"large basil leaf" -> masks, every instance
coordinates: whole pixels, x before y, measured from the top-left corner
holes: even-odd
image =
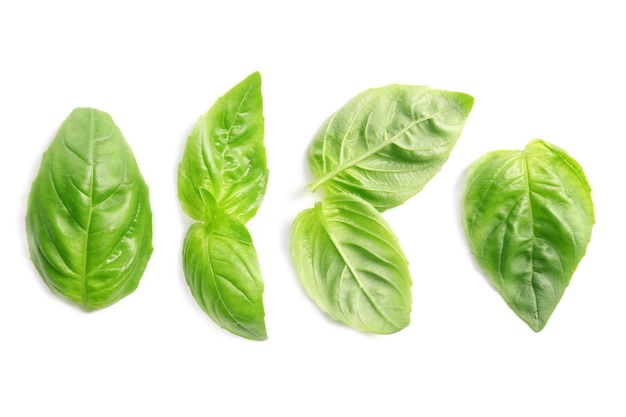
[[[261,92],[261,76],[256,72],[249,76],[217,100],[207,113],[200,118],[187,142],[182,161],[179,166],[178,185],[178,194],[184,211],[193,219],[203,221],[206,213],[205,200],[199,190],[205,189],[210,192],[221,210],[238,217],[245,223],[253,217],[261,203],[267,186],[268,174],[265,150],[263,142],[264,132],[263,102]]]
[[[196,223],[189,228],[184,244],[183,255],[183,264],[185,277],[193,296],[204,311],[221,327],[237,335],[254,340],[267,340],[264,318],[264,309],[262,300],[263,286],[257,255],[250,236],[245,226],[236,218],[227,216],[217,216],[210,224]]]
[[[460,134],[473,104],[473,98],[467,94],[431,89],[424,86],[390,85],[385,87],[367,90],[355,97],[329,119],[322,127],[311,144],[308,155],[309,168],[317,178],[311,185],[312,190],[322,186],[328,195],[343,192],[347,192],[358,195],[375,206],[380,211],[399,205],[421,190],[424,186],[440,169],[447,159]]]
[[[337,194],[328,197],[312,209],[302,212],[295,220],[292,228],[291,253],[299,278],[306,291],[319,307],[333,318],[358,330],[389,335],[409,325],[411,305],[411,279],[407,262],[396,237],[378,211],[368,203],[357,197],[349,194]]]
[[[589,184],[579,164],[561,148],[540,140],[533,140],[521,151],[499,151],[488,153],[472,164],[467,175],[463,204],[463,224],[472,252],[494,286],[517,315],[536,331],[543,329],[561,298],[579,262],[586,252],[595,219]]]
[[[42,160],[40,169],[30,191],[26,220],[26,226],[31,259],[39,273],[52,291],[89,311],[111,305],[132,292],[137,287],[152,252],[152,217],[147,186],[139,170],[131,150],[118,128],[108,114],[94,109],[77,108],[65,120]]]

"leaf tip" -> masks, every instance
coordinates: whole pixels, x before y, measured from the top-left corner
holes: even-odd
[[[462,104],[466,110],[466,113],[469,114],[473,107],[474,103],[474,98],[472,95],[465,93],[458,93]]]
[[[248,75],[242,82],[242,84],[245,84],[260,85],[262,80],[261,75],[259,71],[255,71]]]
[[[222,326],[224,329],[233,334],[252,341],[263,341],[268,340],[268,337],[264,320],[261,316],[259,323],[258,321],[253,328],[245,327],[240,327]]]
[[[535,322],[528,323],[531,328],[535,333],[539,333],[540,331],[544,329],[545,325],[547,324],[546,322],[534,321]]]

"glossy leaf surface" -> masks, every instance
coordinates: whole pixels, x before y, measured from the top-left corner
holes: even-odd
[[[515,313],[535,331],[543,329],[561,298],[587,248],[595,219],[589,184],[579,164],[561,148],[540,140],[532,140],[523,151],[499,151],[488,153],[472,164],[467,175],[463,205],[463,224],[472,252],[494,286]]]
[[[108,114],[94,109],[79,108],[74,110],[64,122],[42,159],[41,166],[30,192],[26,220],[26,226],[31,259],[43,279],[53,292],[89,310],[105,307],[114,303],[135,290],[145,269],[152,252],[152,217],[147,186],[139,170],[131,150],[118,128]]]
[[[217,205],[222,211],[238,217],[245,223],[253,217],[261,203],[267,186],[268,174],[264,144],[264,121],[260,74],[256,71],[218,99],[208,112],[199,119],[187,141],[182,161],[179,166],[178,185],[178,194],[184,211],[193,219],[201,221],[205,220],[206,210],[205,201],[200,190],[205,189],[211,193]]]
[[[211,224],[195,223],[189,229],[184,243],[183,256],[183,266],[187,283],[194,297],[203,310],[221,327],[237,335],[254,340],[267,340],[264,318],[264,309],[262,300],[263,286],[257,255],[250,236],[245,226],[236,218],[225,216],[218,216]]]
[[[367,90],[355,97],[329,119],[316,135],[309,149],[308,160],[311,171],[318,178],[311,184],[312,190],[322,186],[328,195],[344,192],[352,193],[361,197],[372,204],[380,211],[399,205],[421,190],[430,179],[440,170],[460,135],[473,104],[473,98],[466,94],[433,89],[423,86],[394,85]]]
[[[349,194],[338,194],[328,197],[312,209],[302,212],[295,220],[292,228],[291,253],[299,278],[307,292],[319,307],[333,318],[361,331],[385,334],[396,332],[409,325],[411,306],[411,279],[407,262],[396,237],[378,211],[365,201]]]
[[[183,263],[186,280],[194,297],[203,310],[220,326],[236,335],[255,340],[267,340],[262,299],[263,284],[255,248],[244,224],[255,215],[263,199],[267,184],[268,173],[264,144],[264,124],[260,74],[256,71],[218,99],[205,115],[200,118],[187,142],[178,173],[178,196],[184,210],[188,215],[203,223],[196,223],[189,228],[184,244]]]

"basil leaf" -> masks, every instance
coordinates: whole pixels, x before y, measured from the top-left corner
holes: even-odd
[[[263,286],[257,255],[250,236],[245,226],[237,218],[226,216],[218,216],[211,224],[195,223],[189,229],[184,242],[183,257],[184,274],[188,285],[194,297],[203,310],[221,327],[237,335],[254,340],[266,340],[267,336],[264,319],[264,309],[262,300]]]
[[[135,290],[145,269],[152,252],[152,217],[147,186],[139,170],[131,150],[118,128],[108,114],[94,109],[77,108],[66,118],[42,160],[40,170],[32,185],[29,197],[26,219],[26,228],[31,258],[40,275],[53,292],[82,307],[88,311],[109,306]]]
[[[347,192],[358,195],[375,206],[380,212],[399,205],[420,191],[439,170],[447,159],[460,134],[473,104],[473,98],[467,94],[431,89],[424,86],[390,85],[385,87],[367,90],[356,96],[326,122],[315,137],[309,149],[308,160],[311,171],[318,178],[309,186],[314,190],[322,186],[328,194]]]
[[[407,262],[396,237],[378,211],[368,203],[357,197],[349,194],[336,194],[327,198],[313,208],[299,214],[292,226],[291,253],[300,281],[309,295],[319,307],[333,318],[358,330],[389,335],[409,325],[411,305],[411,279]]]
[[[467,175],[463,204],[463,224],[472,252],[494,286],[515,313],[536,332],[543,329],[561,298],[587,248],[595,219],[590,187],[580,165],[561,148],[541,140],[533,140],[521,151],[499,151],[488,153],[472,164]]]
[[[178,185],[178,195],[185,212],[195,220],[205,220],[206,209],[205,202],[200,190],[205,189],[211,193],[220,209],[241,219],[244,223],[253,217],[261,203],[267,186],[268,174],[265,150],[263,142],[264,128],[263,105],[261,91],[261,76],[256,72],[249,76],[217,100],[207,113],[200,118],[187,142],[182,161],[179,166]]]

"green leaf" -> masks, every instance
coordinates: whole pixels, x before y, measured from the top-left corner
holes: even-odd
[[[147,186],[139,170],[131,150],[118,128],[108,114],[94,109],[77,108],[66,118],[42,160],[40,170],[32,185],[29,197],[26,219],[26,228],[31,258],[40,275],[53,292],[89,311],[111,305],[136,289],[152,252],[152,217]]]
[[[318,178],[309,186],[314,190],[322,186],[328,195],[345,192],[358,195],[375,206],[380,212],[399,205],[420,191],[431,178],[440,170],[460,135],[473,104],[473,98],[467,94],[431,89],[424,86],[390,85],[385,87],[367,90],[355,97],[329,119],[316,135],[309,149],[308,160],[311,171]]]
[[[240,218],[244,223],[253,217],[261,203],[267,186],[268,174],[264,144],[264,121],[260,74],[256,71],[218,99],[208,112],[199,119],[187,141],[182,161],[179,166],[178,185],[178,195],[185,212],[195,220],[205,220],[206,213],[205,200],[200,190],[205,189],[212,194],[217,205],[222,211]]]
[[[463,204],[463,225],[472,252],[494,286],[514,312],[535,331],[543,329],[561,298],[587,248],[595,219],[590,187],[580,165],[561,148],[540,140],[533,140],[521,151],[495,151],[485,155],[472,164],[467,175]]]
[[[183,266],[187,283],[194,297],[203,310],[221,327],[237,335],[254,340],[266,340],[267,336],[264,319],[264,309],[262,300],[263,286],[257,255],[250,236],[244,224],[232,216],[218,216],[211,224],[195,223],[189,229],[184,243],[183,254]]]
[[[315,205],[315,208],[304,211],[294,221],[291,237],[291,253],[300,281],[309,295],[319,307],[333,318],[358,330],[383,334],[393,333],[407,326],[410,320],[411,300],[411,279],[407,262],[396,237],[378,211],[368,203],[357,197],[349,194],[336,194]]]

